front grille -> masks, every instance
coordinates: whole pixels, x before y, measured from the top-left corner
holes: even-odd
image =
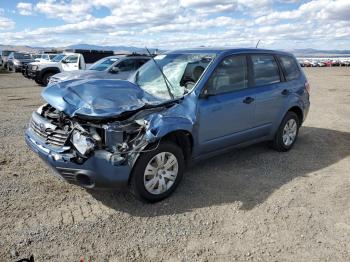
[[[60,129],[59,130],[57,126],[50,124],[50,128],[47,128],[44,122],[41,122],[36,119],[32,118],[31,123],[30,121],[30,126],[35,133],[42,139],[45,140],[46,143],[54,146],[63,147],[67,141],[70,133]]]
[[[57,169],[61,176],[67,180],[68,181],[72,183],[76,182],[76,170],[69,169],[65,168],[61,168],[57,167]]]

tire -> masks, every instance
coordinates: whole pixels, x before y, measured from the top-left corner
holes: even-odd
[[[39,85],[43,85],[43,83],[37,79],[34,79],[35,82]]]
[[[300,124],[300,120],[296,114],[294,112],[288,111],[284,117],[281,123],[271,144],[272,148],[280,152],[284,152],[288,151],[292,148],[296,141],[298,136]],[[294,122],[295,126],[295,131],[292,127]],[[287,125],[291,128],[286,127]]]
[[[47,86],[51,77],[52,76],[56,73],[51,72],[47,72],[43,77],[42,81],[42,85]]]
[[[141,154],[135,164],[131,175],[130,184],[130,192],[142,201],[153,203],[160,201],[172,194],[182,179],[185,165],[184,156],[180,147],[173,143],[167,141],[165,142],[161,142],[156,149],[142,153]],[[168,163],[175,163],[170,168],[163,171],[161,165],[157,167],[157,158],[161,159],[162,153],[164,157],[162,163],[167,163],[167,161],[172,160]],[[168,173],[172,174],[176,173],[176,169],[178,174],[174,177]],[[149,168],[146,176],[146,168]],[[174,156],[177,162],[174,162]],[[172,179],[168,179],[167,177],[172,177]],[[159,182],[163,180],[163,183]],[[147,184],[152,186],[146,186]],[[162,184],[165,188],[161,186]]]

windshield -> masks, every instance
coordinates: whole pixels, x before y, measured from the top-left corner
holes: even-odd
[[[37,54],[32,54],[32,58],[34,59],[39,58],[41,58],[41,55]]]
[[[209,64],[215,57],[215,54],[199,53],[188,53],[184,54],[173,54],[159,55],[154,58],[157,63],[170,83],[168,86],[174,98],[180,98],[186,93],[192,90],[192,89],[199,79],[202,74]],[[164,77],[157,66],[153,61],[150,62],[141,67],[135,75],[135,83],[147,92],[157,97],[167,99],[171,98],[166,85]]]
[[[120,59],[116,58],[105,58],[100,60],[99,60],[92,65],[91,66],[89,69],[90,70],[104,71],[106,70],[113,64]]]
[[[14,53],[14,58],[17,59],[31,59],[31,55],[30,54],[20,53]]]
[[[2,51],[2,55],[5,56],[10,56],[8,55],[14,51],[8,51],[4,50],[6,51]]]
[[[57,55],[50,61],[55,62],[59,62],[66,56],[64,54],[60,54],[58,55]]]

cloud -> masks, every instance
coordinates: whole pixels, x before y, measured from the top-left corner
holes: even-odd
[[[40,2],[36,4],[35,9],[38,12],[46,15],[47,17],[52,18],[62,19],[63,21],[71,23],[80,21],[85,20],[91,18],[90,12],[93,6],[91,1],[73,0],[70,2],[51,0],[40,1]]]
[[[0,31],[5,31],[12,30],[15,26],[15,22],[12,20],[8,18],[1,16],[1,13],[0,15]],[[1,36],[0,38],[1,40]]]
[[[19,13],[20,14],[24,16],[28,16],[33,14],[33,7],[32,3],[27,3],[21,2],[16,5],[18,6],[16,6]]]
[[[61,20],[61,25],[53,27],[30,28],[26,30],[14,33],[0,33],[0,38],[7,42],[55,46],[83,42],[110,45],[126,44],[141,46],[154,46],[162,48],[169,48],[199,46],[254,46],[258,39],[262,40],[261,47],[273,48],[277,46],[281,48],[294,45],[313,46],[321,42],[328,48],[330,42],[349,44],[350,34],[350,2],[346,0],[313,0],[308,2],[293,0],[159,0],[152,1],[131,0],[40,0],[34,4],[21,2],[17,6],[18,11],[25,11],[27,15],[37,13],[51,19]],[[3,16],[0,10],[0,31],[4,20],[7,25],[13,21]],[[107,14],[103,16],[95,16],[102,7]],[[276,8],[276,3],[283,8]]]

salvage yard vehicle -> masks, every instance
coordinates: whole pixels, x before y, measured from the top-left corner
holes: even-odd
[[[234,148],[269,140],[272,147],[279,151],[289,151],[297,140],[299,128],[307,116],[310,104],[309,99],[310,86],[295,57],[285,52],[257,49],[186,49],[168,52],[157,56],[140,68],[128,81],[118,80],[72,80],[50,85],[43,90],[42,95],[47,103],[32,113],[30,124],[25,134],[26,143],[35,152],[51,167],[58,176],[71,183],[87,188],[128,188],[140,199],[150,202],[160,201],[170,195],[181,181],[185,168],[191,163],[225,152]]]
[[[120,79],[125,80],[141,66],[145,63],[149,61],[150,57],[145,55],[131,54],[129,55],[120,55],[107,57],[102,59],[98,61],[92,65],[86,70],[63,72],[55,75],[50,78],[49,84],[57,83],[63,81],[77,79]]]
[[[37,83],[37,84],[45,86],[48,84],[51,77],[52,76],[61,72],[79,70],[84,70],[88,68],[92,64],[100,59],[114,54],[112,51],[85,50],[71,50],[68,52],[64,52],[64,57],[55,57],[52,61],[44,63],[37,62],[32,64],[28,67],[28,71],[27,75]]]
[[[13,50],[4,50],[0,51],[0,52],[2,59],[3,67],[7,69],[7,60],[9,55],[13,52],[16,52]]]
[[[7,61],[7,67],[8,71],[18,72],[22,70],[22,68],[26,66],[29,63],[34,61],[31,55],[32,54],[27,53],[17,52],[13,52],[8,56]]]
[[[27,78],[30,78],[35,80],[35,75],[36,69],[39,64],[43,64],[51,62],[56,63],[61,61],[65,56],[66,55],[60,54],[41,54],[43,55],[39,55],[35,58],[34,56],[35,61],[27,64],[27,65],[22,68],[22,75]],[[45,56],[48,55],[48,57]]]

